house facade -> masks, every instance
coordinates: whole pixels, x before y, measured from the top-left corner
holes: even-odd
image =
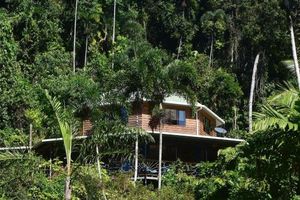
[[[197,103],[194,107],[182,97],[178,96],[170,96],[161,104],[165,114],[162,121],[162,125],[156,129],[152,129],[149,124],[150,120],[151,122],[153,106],[148,100],[133,106],[133,111],[127,118],[128,126],[135,127],[139,127],[151,134],[156,142],[145,144],[136,142],[135,149],[135,160],[126,161],[126,158],[115,161],[109,158],[103,160],[108,168],[112,169],[131,170],[135,170],[135,181],[138,177],[144,180],[157,180],[159,156],[159,149],[162,148],[162,158],[163,168],[166,169],[173,163],[179,160],[191,166],[203,161],[216,161],[219,150],[228,147],[232,147],[244,141],[240,139],[228,138],[224,135],[220,134],[215,131],[215,127],[222,127],[226,122],[210,109],[204,105]],[[52,138],[43,140],[40,144],[36,146],[36,150],[46,157],[53,158],[59,155],[64,155],[62,144],[62,138]],[[84,119],[82,125],[82,136],[77,136],[76,139],[87,139],[92,132],[92,122],[88,119]],[[160,133],[162,137],[162,144],[160,147]]]
[[[158,159],[159,139],[158,135],[161,132],[163,136],[162,152],[164,161],[169,162],[180,160],[189,163],[198,163],[202,161],[212,161],[217,158],[218,150],[235,145],[243,141],[239,139],[229,138],[216,132],[214,128],[223,126],[226,122],[210,109],[204,105],[197,103],[194,108],[194,112],[191,104],[182,97],[178,96],[171,96],[166,98],[162,105],[165,114],[162,125],[159,130],[157,129],[152,130],[149,125],[152,115],[152,111],[153,107],[150,102],[146,101],[139,105],[128,118],[128,125],[134,127],[140,127],[152,134],[155,140],[155,143],[144,145],[144,146],[140,144],[140,152],[143,156],[145,160],[152,160],[154,161]]]
[[[215,113],[205,106],[201,104],[197,103],[195,113],[193,113],[192,107],[184,98],[177,96],[172,96],[167,98],[166,98],[162,105],[165,115],[162,126],[161,127],[161,131],[167,133],[181,134],[189,136],[197,136],[201,135],[206,136],[216,136],[216,132],[214,130],[215,127],[225,124],[224,120],[219,117]],[[150,102],[144,101],[140,107],[134,111],[132,115],[129,116],[128,125],[135,127],[140,127],[149,132],[153,132],[149,124],[152,114],[152,107]]]

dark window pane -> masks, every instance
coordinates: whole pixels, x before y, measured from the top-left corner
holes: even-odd
[[[176,110],[172,109],[166,109],[165,112],[166,114],[165,119],[165,123],[168,124],[172,124],[176,125],[177,123],[177,115]]]
[[[211,127],[210,120],[209,119],[205,117],[204,120],[204,131],[209,134],[211,131]]]
[[[186,122],[186,112],[182,110],[169,109],[165,109],[165,116],[164,123],[169,124],[176,125],[185,126]]]

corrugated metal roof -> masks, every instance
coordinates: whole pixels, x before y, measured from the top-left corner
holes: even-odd
[[[167,97],[164,102],[166,103],[169,102],[175,103],[182,104],[190,105],[186,100],[185,98],[180,96],[174,95]]]

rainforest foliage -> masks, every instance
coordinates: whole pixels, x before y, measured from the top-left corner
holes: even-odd
[[[60,136],[61,125],[55,117],[55,113],[45,94],[45,90],[61,105],[60,114],[64,114],[64,125],[71,124],[73,128],[79,130],[83,119],[91,119],[99,135],[82,147],[82,152],[101,147],[103,154],[123,154],[129,155],[137,135],[149,142],[153,140],[141,130],[125,127],[119,111],[134,112],[128,101],[133,99],[138,102],[145,98],[159,104],[169,95],[176,93],[185,97],[193,104],[197,101],[210,108],[226,121],[226,127],[230,136],[246,138],[247,142],[235,148],[230,148],[220,152],[217,162],[199,164],[197,177],[186,175],[177,165],[164,175],[162,190],[156,192],[153,188],[133,184],[128,175],[121,174],[111,177],[102,169],[103,180],[99,182],[95,162],[98,155],[80,155],[80,160],[75,162],[72,174],[73,199],[287,199],[300,199],[299,165],[300,161],[300,146],[299,130],[300,108],[299,91],[294,88],[296,76],[285,63],[292,58],[290,29],[291,21],[295,32],[296,46],[300,48],[300,2],[295,0],[152,0],[78,0],[77,13],[75,18],[75,0],[5,0],[0,2],[0,146],[21,146],[29,144],[29,132],[32,124],[34,144],[45,138]],[[55,160],[51,163],[32,153],[3,152],[0,156],[0,199],[62,199],[64,194],[64,182],[67,175],[60,161]],[[254,108],[256,119],[253,133],[248,135],[248,107],[253,64],[256,54],[260,54],[254,98]],[[49,178],[46,171],[51,164],[53,176]],[[114,133],[114,139],[103,136],[107,132]],[[105,113],[98,109],[104,105],[108,108]],[[74,24],[76,20],[76,39],[74,35]],[[73,45],[75,40],[75,63]],[[105,119],[116,119],[112,123]],[[119,138],[121,142],[117,143],[115,138]]]

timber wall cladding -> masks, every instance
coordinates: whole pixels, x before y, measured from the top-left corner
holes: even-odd
[[[186,122],[185,126],[174,125],[164,124],[162,127],[162,131],[165,132],[176,133],[197,135],[197,122],[196,118],[192,114],[192,109],[186,106],[170,105],[163,104],[163,108],[175,109],[180,110],[184,110],[186,113]],[[149,103],[145,102],[138,109],[134,109],[132,114],[128,116],[128,126],[133,127],[140,127],[147,131],[152,131],[149,126],[149,122],[151,118],[151,112]],[[204,111],[200,110],[198,114],[199,118],[199,135],[205,135],[216,136],[215,130],[213,130],[216,125],[214,118]],[[89,119],[82,120],[82,135],[88,135],[91,133],[93,125]],[[204,131],[204,120],[206,117],[211,123],[212,130],[209,134]],[[157,131],[159,130],[154,130]]]
[[[195,116],[192,116],[192,112],[191,108],[186,106],[172,105],[164,104],[163,107],[165,109],[169,109],[184,110],[186,113],[186,122],[185,126],[176,125],[164,124],[163,123],[162,130],[163,132],[178,133],[185,134],[189,134],[196,135],[197,133],[197,121]],[[144,102],[141,116],[138,117],[141,121],[141,127],[139,122],[139,126],[148,131],[152,131],[150,127],[149,126],[149,122],[151,118],[151,111],[149,103],[145,102]],[[199,134],[202,135],[208,135],[215,136],[214,130],[207,134],[204,130],[204,118],[206,117],[210,122],[212,127],[214,128],[215,126],[215,119],[214,119],[205,112],[203,111],[199,111]],[[132,120],[131,122],[130,120],[130,124],[133,124],[134,119],[136,119],[136,115],[134,115]]]
[[[82,121],[82,135],[90,135],[90,134],[92,130],[93,126],[90,119],[86,119]]]

